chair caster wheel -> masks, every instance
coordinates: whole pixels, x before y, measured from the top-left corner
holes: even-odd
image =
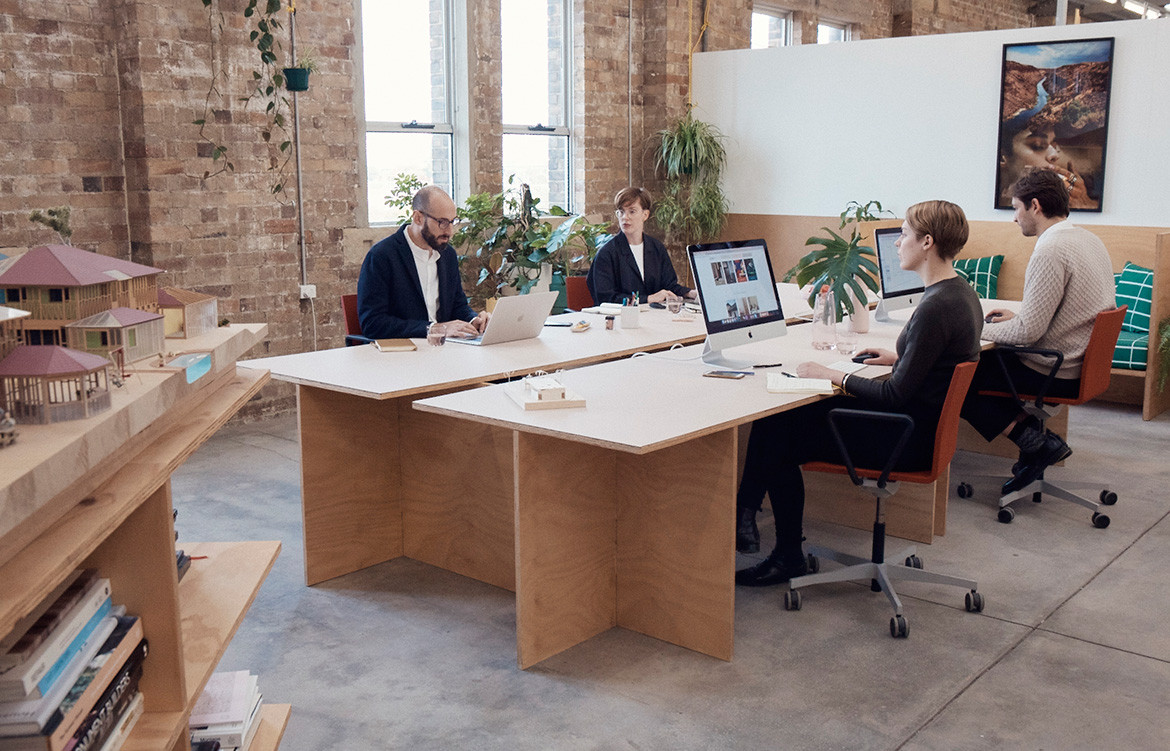
[[[807,568],[809,573],[816,573],[820,571],[819,560],[814,554],[806,554],[806,560]]]
[[[1004,507],[999,509],[997,516],[998,521],[1005,524],[1009,524],[1013,521],[1015,514],[1014,510],[1009,507]]]
[[[965,607],[968,612],[983,612],[985,602],[982,594],[973,590],[965,595]]]
[[[909,631],[908,623],[902,615],[896,615],[890,619],[890,633],[893,638],[907,638]]]
[[[1037,503],[1042,503],[1042,492],[1034,492],[1032,496],[1032,502]]]
[[[1108,527],[1110,523],[1110,517],[1099,512],[1094,512],[1091,519],[1093,525],[1097,528],[1103,529]]]
[[[958,497],[964,499],[973,497],[973,488],[969,483],[961,482],[957,487],[957,493]]]
[[[1116,504],[1118,497],[1116,493],[1108,490],[1102,490],[1100,494],[1100,502],[1104,505],[1112,505]]]
[[[919,557],[915,555],[911,555],[905,559],[905,566],[910,568],[921,569],[923,568],[923,562]]]
[[[802,603],[802,598],[799,590],[788,590],[784,596],[784,605],[786,610],[793,611],[797,611],[801,609]]]

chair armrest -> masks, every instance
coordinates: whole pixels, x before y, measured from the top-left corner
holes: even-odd
[[[855,485],[860,486],[865,482],[857,473],[846,443],[841,435],[838,423],[844,421],[865,421],[875,423],[889,423],[900,425],[902,429],[887,458],[877,482],[878,488],[885,488],[889,475],[899,459],[914,428],[914,420],[908,414],[879,412],[846,408],[835,408],[828,413],[829,425],[833,436],[841,452],[847,472]]]
[[[1044,357],[1053,358],[1053,363],[1041,387],[1034,396],[1036,409],[1042,409],[1044,397],[1047,393],[1056,375],[1063,363],[1064,356],[1062,352],[1056,350],[1019,345],[1001,344],[990,350],[996,355],[1001,371],[1014,399],[1024,409],[1026,402],[1020,396],[1003,358],[1003,353],[1007,352],[1019,354],[1023,353],[1034,354]]]

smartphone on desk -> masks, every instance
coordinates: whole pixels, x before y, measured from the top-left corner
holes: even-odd
[[[703,376],[716,378],[739,379],[745,377],[748,373],[741,371],[717,370],[713,370],[704,373]]]

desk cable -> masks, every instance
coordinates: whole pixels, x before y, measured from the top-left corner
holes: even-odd
[[[641,351],[630,354],[630,359],[641,357],[653,357],[674,362],[686,362],[701,359],[702,353],[691,357],[682,358],[668,357],[663,354]],[[675,343],[666,351],[671,352],[677,349],[682,349],[685,345],[679,343]]]

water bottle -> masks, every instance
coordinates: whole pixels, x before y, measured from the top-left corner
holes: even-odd
[[[817,295],[815,303],[812,323],[811,342],[814,349],[823,350],[829,350],[834,348],[836,344],[836,308],[834,294],[825,283]]]

